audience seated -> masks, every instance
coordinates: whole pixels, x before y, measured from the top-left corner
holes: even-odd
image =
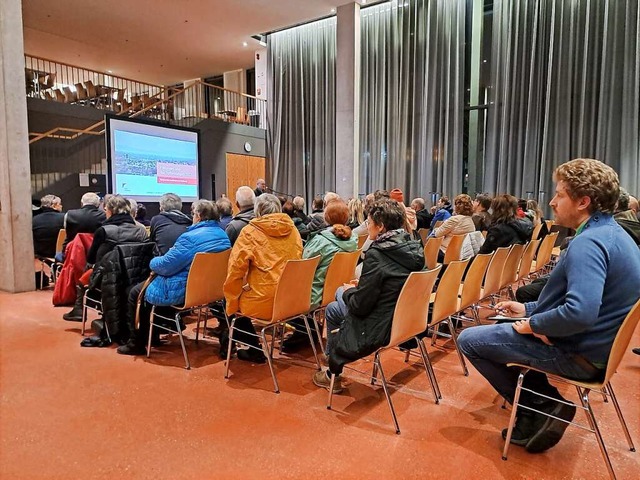
[[[105,208],[106,219],[102,226],[97,229],[87,256],[87,263],[88,269],[82,277],[77,287],[76,300],[74,307],[71,311],[62,316],[66,321],[82,321],[82,306],[84,291],[89,284],[89,280],[92,273],[93,266],[99,264],[104,256],[114,249],[116,245],[127,243],[139,243],[147,240],[146,232],[139,229],[131,215],[130,203],[121,195],[111,195],[106,199]]]
[[[160,208],[160,213],[152,218],[150,222],[150,238],[156,245],[158,255],[165,255],[174,244],[177,239],[192,223],[192,219],[181,211],[182,207],[182,201],[180,197],[173,193],[166,193],[161,198],[159,202]]]
[[[357,228],[360,225],[365,221],[364,213],[364,209],[362,201],[358,198],[351,198],[347,204],[349,215],[346,225],[353,229]]]
[[[446,220],[452,215],[452,209],[451,204],[447,196],[442,196],[437,202],[436,206],[434,208],[435,212],[430,225],[431,230],[434,231],[436,223],[440,221],[444,222]]]
[[[219,212],[220,217],[219,224],[224,231],[233,218],[233,206],[230,200],[226,197],[222,197],[215,202]]]
[[[305,199],[300,196],[295,196],[292,202],[294,206],[294,210],[296,217],[300,218],[305,225],[309,223],[310,219],[305,212]]]
[[[556,193],[550,203],[557,224],[576,230],[576,234],[561,260],[553,270],[537,302],[523,304],[510,301],[497,304],[497,311],[507,316],[524,318],[513,322],[467,328],[459,335],[458,346],[476,368],[507,401],[512,403],[519,371],[506,365],[511,362],[524,364],[573,379],[588,381],[600,380],[604,373],[615,336],[623,320],[640,296],[640,250],[612,217],[619,192],[618,176],[612,168],[596,160],[576,159],[559,166],[555,171]],[[565,422],[524,409],[519,409],[511,441],[532,453],[542,452],[558,444],[567,426]],[[520,404],[547,413],[566,421],[572,421],[576,407],[532,395],[529,388],[550,398],[566,401],[542,373],[530,371],[524,378]],[[512,204],[511,198],[501,200]],[[506,429],[501,433],[506,438]]]
[[[339,195],[334,192],[327,192],[323,198],[321,210],[318,205],[317,196],[314,200],[314,210],[310,222],[307,226],[309,231],[309,238],[311,238],[318,232],[324,229],[328,226],[324,220],[323,210],[331,201],[340,199]]]
[[[312,309],[319,307],[322,301],[325,279],[330,263],[337,252],[354,252],[357,248],[357,236],[352,232],[351,228],[345,225],[348,219],[349,211],[343,200],[331,202],[324,210],[325,221],[329,226],[317,234],[305,246],[303,252],[303,258],[312,258],[319,255],[321,258],[317,268],[312,285],[311,304]],[[309,344],[309,339],[303,322],[291,322],[296,328],[294,334],[285,340],[283,346],[288,352]]]
[[[62,206],[61,199],[54,195],[45,195],[41,200],[40,213],[32,218],[32,228],[35,256],[42,258],[54,258],[56,251],[56,245],[59,232],[64,226],[64,219],[65,215],[62,211]]]
[[[630,196],[626,189],[620,187],[620,193],[614,217],[618,223],[632,238],[636,244],[640,246],[640,222],[635,212],[630,207]]]
[[[486,239],[480,250],[480,254],[490,253],[494,252],[497,248],[510,246],[514,244],[523,244],[530,240],[533,228],[532,222],[526,219],[517,217],[518,202],[516,198],[510,195],[498,195],[493,199],[491,207],[493,212],[491,225],[488,230]]]
[[[130,339],[128,343],[118,348],[118,353],[128,355],[140,355],[145,353],[145,347],[148,341],[150,316],[152,305],[161,306],[179,305],[184,303],[188,273],[192,262],[196,254],[200,252],[217,252],[225,250],[231,247],[228,237],[220,227],[219,221],[220,217],[216,204],[207,200],[198,200],[192,204],[193,224],[180,236],[165,255],[151,259],[150,268],[155,275],[144,294],[144,299],[141,303],[139,313],[139,328],[135,331],[135,318],[138,299],[145,283],[140,283],[132,288],[129,294],[128,311],[128,320],[130,331],[135,333]]]
[[[423,198],[418,197],[418,198],[413,199],[410,205],[416,213],[417,229],[429,229],[433,216],[425,206],[425,202]]]
[[[255,216],[254,209],[255,195],[252,189],[247,186],[240,186],[236,193],[236,205],[240,212],[230,221],[225,230],[229,238],[232,246],[234,245],[241,231]]]
[[[65,215],[64,220],[64,227],[66,231],[66,238],[63,247],[62,252],[58,252],[56,259],[61,262],[64,260],[64,253],[69,242],[73,240],[78,233],[89,233],[93,234],[104,222],[106,218],[105,212],[99,209],[100,199],[96,193],[88,192],[83,195],[81,199],[81,208],[69,210]]]
[[[460,194],[454,198],[454,215],[446,219],[438,228],[431,232],[430,236],[437,237],[444,237],[438,255],[438,262],[443,263],[447,248],[453,236],[463,234],[470,233],[475,231],[475,225],[471,217],[473,213],[473,204],[469,195],[465,194]]]
[[[145,239],[150,235],[148,235],[146,226],[144,225],[136,219],[137,215],[138,207],[137,201],[131,198],[126,199],[130,206],[131,211],[130,214],[134,220],[134,222],[137,227],[141,232],[144,231]]]
[[[271,318],[273,311],[273,303],[278,282],[287,261],[302,258],[302,240],[290,217],[282,212],[280,202],[274,195],[265,193],[255,199],[255,218],[244,227],[233,246],[229,262],[228,274],[224,287],[227,314],[231,315],[237,313],[263,319]],[[241,317],[236,320],[236,326],[240,331],[235,338],[259,349],[258,339],[251,335],[243,335],[242,331],[256,334],[250,319]],[[262,352],[251,348],[247,350],[238,350],[238,359],[263,363],[265,358]],[[225,354],[223,338],[221,342],[221,355]]]
[[[478,194],[473,202],[473,212],[472,219],[477,231],[487,231],[491,223],[491,216],[488,211],[491,207],[492,198],[485,194]]]
[[[302,220],[302,219],[295,215],[295,208],[292,202],[287,200],[282,206],[282,212],[286,214],[291,218],[299,233],[303,241],[307,240],[309,234],[309,230]]]
[[[138,203],[137,214],[136,212],[135,220],[140,223],[146,227],[150,227],[150,221],[146,219],[147,210],[145,205],[141,203]]]
[[[372,353],[389,341],[394,308],[404,283],[411,272],[423,270],[424,266],[423,248],[419,242],[412,240],[403,228],[406,220],[404,206],[396,201],[382,200],[373,205],[370,212],[368,225],[369,235],[373,242],[364,260],[362,273],[358,285],[350,285],[339,288],[336,294],[336,302],[330,303],[326,310],[327,334],[327,353],[329,364],[329,370],[317,372],[313,377],[313,381],[317,386],[329,389],[330,383],[330,375],[340,375],[345,364],[349,363]],[[334,393],[339,393],[342,389],[339,376],[334,383]]]

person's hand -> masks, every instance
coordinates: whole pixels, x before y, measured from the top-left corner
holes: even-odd
[[[497,314],[509,317],[521,317],[525,316],[526,312],[524,304],[518,302],[512,301],[503,301],[505,302],[500,302],[495,306],[495,310]]]
[[[530,319],[520,320],[513,323],[512,326],[513,329],[520,334],[531,334],[538,338],[544,343],[548,345],[553,345],[546,336],[542,334],[538,334],[533,331],[530,325]]]
[[[355,287],[355,285],[351,283],[344,283],[343,286],[343,291],[345,291],[347,290]]]

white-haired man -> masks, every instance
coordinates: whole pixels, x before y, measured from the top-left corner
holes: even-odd
[[[56,260],[62,262],[64,259],[64,254],[67,244],[73,240],[78,233],[94,233],[103,224],[106,219],[105,212],[99,208],[100,204],[100,198],[95,192],[86,192],[81,199],[81,208],[69,210],[65,215],[64,220],[64,227],[66,231],[66,237],[62,251],[56,254]]]
[[[227,225],[225,230],[233,246],[241,231],[255,216],[254,209],[255,193],[249,186],[240,186],[236,193],[236,205],[240,211],[233,218]]]

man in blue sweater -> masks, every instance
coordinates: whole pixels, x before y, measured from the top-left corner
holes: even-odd
[[[523,318],[515,322],[475,327],[463,331],[458,340],[460,349],[475,367],[507,401],[512,403],[519,371],[506,365],[511,362],[524,364],[574,379],[587,381],[603,378],[613,341],[622,322],[640,296],[640,252],[629,235],[617,224],[612,215],[619,195],[619,178],[612,168],[596,160],[576,159],[559,166],[554,173],[556,192],[550,203],[555,215],[555,223],[578,231],[553,271],[537,302],[521,303],[508,301],[499,303],[495,309],[506,316]],[[533,453],[545,451],[558,443],[567,427],[566,423],[520,408],[511,441]],[[567,405],[532,395],[523,389],[520,399],[521,404],[569,421],[573,419],[576,409],[572,404]],[[564,400],[556,388],[549,383],[546,375],[531,370],[524,378],[523,386],[552,398]],[[506,428],[502,433],[506,439]]]

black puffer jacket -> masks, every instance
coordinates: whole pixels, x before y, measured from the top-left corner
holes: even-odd
[[[358,286],[345,291],[343,298],[348,308],[348,316],[339,331],[334,350],[330,353],[329,364],[332,372],[340,373],[344,365],[370,354],[379,348],[387,344],[390,338],[392,320],[398,298],[406,280],[410,273],[424,269],[423,247],[419,241],[411,240],[408,234],[403,231],[382,242],[374,242],[367,252]]]
[[[514,244],[523,244],[531,239],[533,228],[532,222],[526,219],[517,219],[511,222],[494,224],[489,227],[485,241],[479,251],[480,254],[493,253],[497,248],[504,247],[508,247]]]
[[[155,244],[148,242],[143,243],[131,243],[118,245],[110,252],[105,255],[94,271],[91,280],[91,287],[99,288],[101,293],[103,320],[108,326],[112,339],[122,342],[126,342],[129,336],[127,318],[127,304],[128,294],[132,286],[144,281],[150,274],[150,262],[154,255]]]
[[[166,254],[170,248],[174,245],[178,237],[187,230],[187,228],[193,224],[191,217],[178,210],[173,210],[166,212],[162,212],[151,219],[150,224],[150,231],[151,241],[156,243],[157,247],[157,255],[160,256]]]

